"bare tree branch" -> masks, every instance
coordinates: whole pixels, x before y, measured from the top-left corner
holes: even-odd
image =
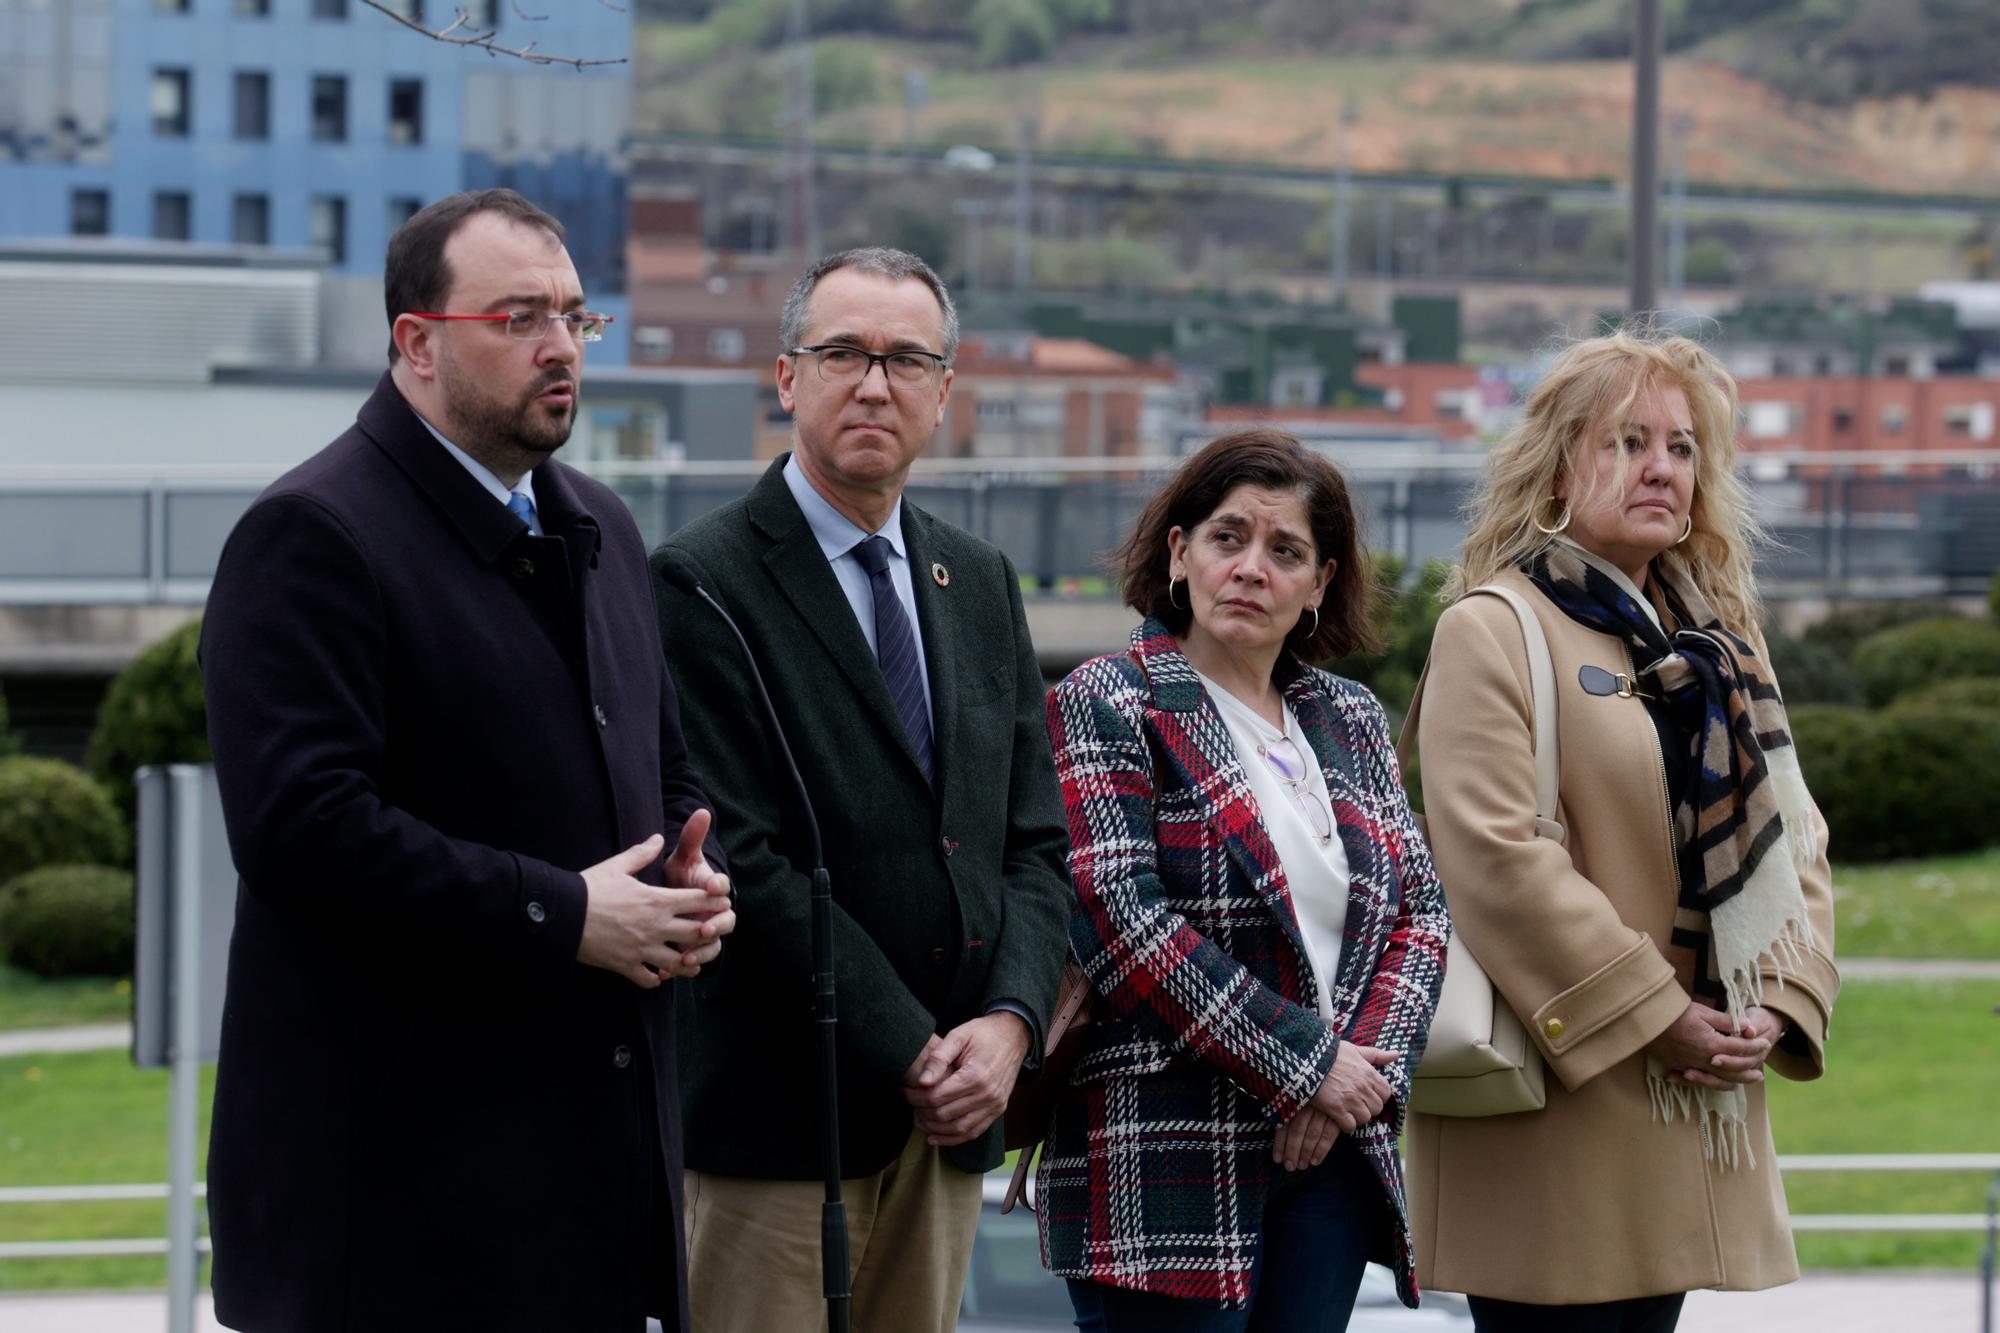
[[[548,15],[529,15],[521,8],[520,0],[510,0],[511,5],[517,17],[529,22],[543,22],[548,20]]]
[[[566,64],[581,70],[586,67],[629,63],[626,58],[600,59],[545,54],[534,51],[535,41],[514,48],[496,41],[497,31],[491,30],[482,32],[472,23],[469,10],[460,8],[455,19],[442,29],[432,29],[398,12],[382,0],[360,0],[361,4],[382,14],[399,24],[425,37],[448,44],[483,50],[491,57],[504,55],[535,64]],[[514,0],[515,11],[521,18],[543,22],[547,16],[529,16],[520,10],[518,0]]]

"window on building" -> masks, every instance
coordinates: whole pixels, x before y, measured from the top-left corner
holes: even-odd
[[[392,234],[408,222],[423,206],[422,199],[415,197],[391,197],[387,203],[387,221],[388,231]]]
[[[162,68],[153,72],[150,103],[154,135],[164,137],[187,137],[191,128],[191,72],[185,69]]]
[[[318,19],[342,20],[346,18],[348,11],[347,0],[311,0],[311,16]]]
[[[344,264],[347,252],[346,223],[346,199],[336,196],[316,196],[312,201],[310,219],[310,244],[326,253],[335,266]]]
[[[235,14],[241,17],[268,17],[270,13],[270,0],[235,0],[234,9]]]
[[[1881,429],[1885,434],[1899,434],[1904,430],[1907,419],[1907,409],[1904,404],[1893,403],[1883,406],[1881,418]]]
[[[268,73],[255,71],[238,71],[234,77],[234,135],[239,140],[264,140],[270,137],[270,77]]]
[[[1842,435],[1851,433],[1854,427],[1855,419],[1855,412],[1851,407],[1843,406],[1838,406],[1833,409],[1832,416],[1832,429],[1833,433]]]
[[[388,139],[392,145],[414,145],[423,142],[423,83],[416,79],[394,79],[389,85],[388,122]]]
[[[191,239],[191,196],[185,191],[157,191],[153,197],[153,235],[157,240],[185,241]]]
[[[250,245],[269,245],[269,197],[264,194],[247,193],[234,195],[232,210],[232,239],[235,243]]]
[[[71,192],[70,233],[77,236],[103,236],[109,234],[110,199],[108,189],[76,189]]]
[[[1973,406],[1961,404],[1948,407],[1944,410],[1943,421],[1945,432],[1955,436],[1969,436],[1973,433],[1974,413]]]
[[[673,336],[671,328],[662,326],[642,326],[635,329],[634,344],[638,354],[642,359],[664,360],[672,356]]]
[[[738,361],[744,356],[745,340],[741,330],[736,328],[717,328],[710,331],[707,342],[709,355],[714,359],[724,361]]]
[[[1883,375],[1890,377],[1908,377],[1911,373],[1911,358],[1907,355],[1887,355],[1883,361]]]
[[[311,111],[312,139],[317,142],[344,142],[347,137],[347,79],[339,75],[314,75],[311,85]]]

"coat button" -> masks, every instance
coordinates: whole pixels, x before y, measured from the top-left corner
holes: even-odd
[[[1565,1030],[1565,1022],[1559,1018],[1549,1018],[1544,1025],[1544,1031],[1547,1037],[1551,1039],[1561,1038]]]
[[[949,857],[957,850],[960,845],[958,841],[948,836],[942,836],[941,841],[941,846],[944,856]]]
[[[516,558],[511,567],[512,576],[518,579],[525,579],[531,577],[535,571],[534,563],[526,557]]]
[[[632,1058],[630,1049],[624,1045],[619,1045],[614,1050],[612,1060],[614,1067],[621,1070],[626,1068],[630,1065]]]
[[[539,902],[530,901],[526,906],[526,914],[533,923],[540,924],[545,920],[546,914],[545,910]]]
[[[946,951],[941,948],[934,948],[931,952],[931,960],[935,963],[943,963],[946,958]]]
[[[608,719],[604,709],[599,705],[594,705],[593,711],[595,719],[600,728],[605,728],[608,724]]]

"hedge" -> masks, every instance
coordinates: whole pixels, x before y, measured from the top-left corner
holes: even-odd
[[[1860,680],[1841,652],[1829,644],[1772,630],[1767,633],[1766,643],[1770,665],[1788,707],[1804,704],[1831,704],[1858,705],[1864,701]]]
[[[83,975],[124,975],[132,969],[135,933],[134,880],[129,871],[94,865],[49,865],[21,874],[0,889],[0,957],[10,964],[47,977]]]
[[[1809,787],[1829,825],[1834,860],[1863,861],[1932,855],[1979,848],[2000,840],[2000,826],[1993,817],[1994,792],[2000,791],[2000,713],[1953,703],[1924,704],[1911,701],[1877,713],[1828,705],[1806,705],[1789,711],[1800,760]]]
[[[1900,696],[1890,707],[1898,709],[1909,707],[1963,707],[2000,714],[2000,677],[1969,677],[1944,682]]]
[[[1951,603],[1938,600],[1907,599],[1879,602],[1855,602],[1842,604],[1803,631],[1801,637],[1804,641],[1830,648],[1846,660],[1861,643],[1881,632],[1921,621],[1960,618],[1961,614]]]
[[[147,648],[114,680],[103,702],[89,746],[87,763],[91,773],[103,783],[128,821],[135,817],[136,798],[133,777],[138,768],[150,764],[211,762],[212,754],[207,740],[205,707],[196,655],[199,621],[182,626]]]
[[[41,866],[60,863],[124,864],[129,856],[128,829],[105,790],[77,767],[54,759],[20,756],[0,760],[0,884]]]
[[[2000,625],[1962,619],[1933,619],[1886,630],[1871,636],[1856,649],[1851,661],[1869,702],[1880,706],[1900,695],[1944,681],[1968,677],[2000,676]]]

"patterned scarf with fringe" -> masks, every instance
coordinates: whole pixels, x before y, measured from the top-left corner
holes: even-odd
[[[1667,956],[1690,995],[1742,1024],[1747,1008],[1762,1001],[1765,957],[1780,983],[1812,941],[1799,874],[1814,858],[1811,807],[1782,702],[1769,669],[1750,643],[1726,629],[1672,553],[1655,559],[1645,595],[1622,572],[1564,538],[1520,561],[1522,570],[1570,619],[1627,643],[1642,686],[1659,692],[1689,748],[1694,772],[1672,814],[1679,847],[1680,894]],[[1697,1119],[1705,1153],[1725,1168],[1756,1163],[1748,1142],[1748,1098],[1742,1086],[1713,1089],[1667,1081],[1667,1070],[1649,1053],[1648,1080],[1655,1120]]]

